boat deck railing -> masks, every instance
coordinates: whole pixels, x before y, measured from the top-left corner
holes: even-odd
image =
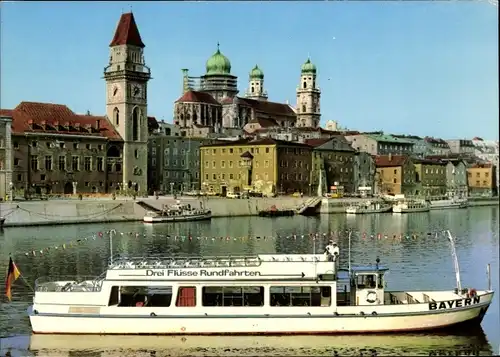
[[[299,255],[295,254],[287,255],[273,255],[269,255],[215,256],[200,257],[186,256],[167,257],[161,256],[136,257],[122,256],[114,257],[109,263],[109,269],[164,269],[195,268],[226,267],[259,267],[263,263],[268,262],[317,262],[326,261],[326,256],[323,260],[319,255]]]
[[[47,277],[40,277],[35,282],[35,291],[38,292],[100,292],[102,287],[102,283],[104,275],[98,277],[94,276],[69,276]]]

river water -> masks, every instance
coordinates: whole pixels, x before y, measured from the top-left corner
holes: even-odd
[[[475,354],[490,355],[500,352],[499,303],[498,291],[499,285],[499,207],[494,206],[401,215],[384,214],[349,217],[342,215],[323,215],[319,217],[305,217],[261,218],[257,217],[221,218],[206,222],[163,224],[148,226],[141,223],[99,224],[50,227],[7,228],[0,235],[0,271],[6,271],[9,254],[13,257],[23,277],[15,282],[13,289],[13,301],[9,304],[4,296],[4,284],[0,284],[0,357],[8,352],[12,356],[165,356],[308,355],[340,356],[347,355],[459,355]],[[345,230],[352,230],[351,253],[353,264],[373,264],[377,257],[391,269],[387,278],[389,290],[414,290],[451,289],[455,287],[455,278],[448,240],[441,236],[434,233],[449,228],[456,237],[457,252],[460,262],[463,287],[487,288],[486,264],[491,263],[491,280],[496,296],[478,331],[470,335],[460,334],[413,334],[380,336],[284,337],[180,337],[54,336],[30,335],[30,324],[25,312],[33,297],[31,287],[37,277],[50,276],[55,278],[67,275],[99,275],[106,265],[110,250],[110,242],[105,232],[114,229],[118,232],[112,242],[113,254],[181,253],[196,255],[213,255],[267,253],[311,253],[322,250],[327,237],[334,236],[340,246],[344,261],[347,257],[348,237]]]

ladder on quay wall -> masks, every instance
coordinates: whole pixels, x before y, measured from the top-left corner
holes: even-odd
[[[309,199],[303,204],[304,205],[298,207],[297,212],[298,214],[302,214],[309,209],[315,208],[321,203],[322,199],[322,197],[313,197]]]
[[[160,213],[161,211],[161,210],[143,201],[136,201],[136,203],[147,211],[152,211],[156,213]]]

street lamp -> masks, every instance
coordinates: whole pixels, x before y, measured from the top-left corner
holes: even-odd
[[[13,191],[14,187],[13,182],[9,182],[9,188],[10,194],[9,192],[10,200],[11,201],[15,200],[14,199]]]

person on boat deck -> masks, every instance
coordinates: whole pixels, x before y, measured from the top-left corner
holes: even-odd
[[[339,252],[339,246],[338,248],[337,243],[333,242],[333,240],[330,240],[328,245],[327,245],[325,249],[325,253],[328,254],[328,260],[331,261],[336,261],[338,260]]]

